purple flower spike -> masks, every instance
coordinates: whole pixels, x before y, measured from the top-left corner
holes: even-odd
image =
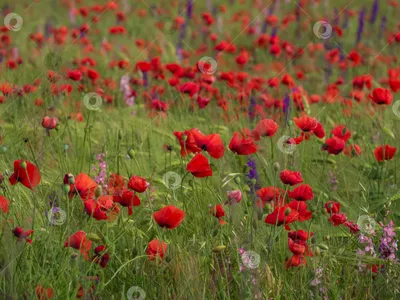
[[[363,8],[360,13],[359,18],[359,24],[357,32],[357,36],[356,43],[357,44],[361,41],[363,30],[364,32],[364,26],[365,12],[365,8]]]
[[[374,24],[377,18],[377,17],[379,10],[379,0],[375,0],[373,4],[372,9],[370,20],[370,23],[373,24]]]

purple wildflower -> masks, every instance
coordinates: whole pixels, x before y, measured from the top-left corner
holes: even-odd
[[[357,32],[356,44],[358,44],[361,40],[364,29],[365,10],[365,9],[366,8],[363,8],[360,13],[359,18],[359,24]]]
[[[287,94],[286,94],[283,101],[283,110],[285,118],[285,124],[289,124],[288,123],[290,112],[290,96]]]
[[[377,18],[377,17],[379,10],[379,0],[375,0],[373,4],[372,9],[370,20],[370,23],[373,24],[374,24]]]
[[[388,225],[383,227],[383,234],[380,239],[381,243],[378,250],[381,258],[392,261],[397,262],[396,254],[398,250],[398,244],[397,246],[398,241],[399,240],[395,239],[396,235],[394,228],[394,224],[392,220],[391,220]]]

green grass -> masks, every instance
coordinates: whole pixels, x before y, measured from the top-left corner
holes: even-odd
[[[116,22],[113,12],[105,12],[97,24],[92,24],[88,36],[95,48],[92,53],[85,53],[80,45],[68,39],[65,45],[58,47],[46,44],[39,50],[27,37],[52,18],[55,25],[70,25],[66,7],[44,0],[29,7],[31,3],[17,4],[14,10],[24,18],[22,30],[9,34],[25,62],[16,70],[7,70],[1,65],[0,83],[7,82],[20,86],[40,78],[41,83],[35,92],[21,97],[12,95],[0,107],[0,134],[2,138],[0,169],[5,179],[1,186],[1,194],[11,201],[9,215],[0,214],[0,293],[16,299],[35,299],[35,286],[52,287],[56,299],[74,299],[80,284],[86,289],[94,283],[93,299],[125,299],[130,286],[140,287],[146,294],[146,299],[257,299],[310,299],[312,290],[319,300],[324,296],[310,284],[318,267],[323,268],[322,284],[329,299],[398,299],[399,265],[367,256],[359,258],[355,255],[360,246],[357,237],[348,233],[348,228],[331,226],[323,205],[329,200],[338,201],[350,220],[356,221],[360,215],[369,215],[378,221],[383,221],[387,209],[391,211],[389,218],[398,224],[400,212],[397,195],[399,191],[398,175],[399,153],[392,160],[379,164],[374,159],[373,151],[378,145],[389,144],[397,147],[400,133],[399,121],[390,106],[369,115],[370,104],[353,102],[352,113],[349,117],[342,113],[343,103],[306,105],[306,112],[323,123],[328,138],[335,124],[344,124],[352,131],[351,143],[359,144],[363,151],[361,157],[329,156],[320,150],[323,142],[314,137],[298,146],[292,156],[282,153],[276,145],[282,135],[299,136],[300,132],[294,124],[285,127],[282,116],[278,118],[280,128],[274,138],[261,138],[259,151],[251,157],[256,161],[260,186],[276,186],[286,189],[279,179],[279,171],[285,169],[302,171],[304,182],[312,186],[316,198],[307,203],[314,216],[311,221],[291,225],[292,230],[302,229],[316,233],[309,243],[316,255],[307,259],[307,267],[285,270],[285,259],[291,256],[287,243],[287,230],[263,223],[268,210],[260,211],[255,210],[247,178],[247,158],[235,155],[227,148],[233,133],[244,128],[254,128],[257,120],[252,123],[244,112],[236,119],[237,91],[217,80],[214,85],[229,102],[229,122],[214,98],[206,109],[190,111],[190,98],[181,95],[164,81],[150,81],[150,85],[164,86],[166,92],[160,99],[171,104],[167,117],[150,117],[143,95],[144,88],[139,86],[135,107],[125,106],[119,87],[120,79],[126,72],[138,79],[141,75],[133,70],[136,62],[157,56],[165,63],[176,62],[175,49],[178,33],[164,35],[154,26],[155,20],[145,3],[133,3],[134,10],[125,24],[128,34],[123,37],[108,36],[107,29]],[[63,188],[63,175],[84,172],[93,177],[98,174],[91,168],[98,165],[95,156],[106,152],[107,175],[117,172],[127,179],[134,174],[147,178],[151,188],[139,196],[142,202],[130,217],[122,206],[119,218],[113,222],[97,221],[87,215],[79,197],[69,200]],[[103,78],[112,78],[118,86],[113,90],[102,85],[106,94],[115,97],[112,104],[103,103],[99,111],[89,111],[81,102],[85,93],[95,91],[87,81],[85,92],[78,92],[76,83],[63,79],[59,82],[71,83],[74,89],[70,96],[55,96],[50,93],[45,58],[48,52],[58,52],[63,60],[58,73],[73,67],[73,58],[93,57],[97,62],[96,69]],[[181,158],[179,144],[172,132],[198,127],[204,134],[220,133],[226,147],[225,155],[221,160],[209,159],[214,173],[212,177],[198,179],[187,173],[186,166],[191,157]],[[272,58],[265,49],[253,49],[257,61],[251,60],[244,70],[253,76],[272,77],[271,63],[278,61],[286,67],[286,72],[294,76],[299,67],[310,68],[301,84],[308,94],[323,94],[326,87],[323,70],[326,65],[323,51],[314,58],[306,55],[293,62],[288,57]],[[379,21],[374,28],[367,23],[362,43],[373,50],[363,56],[365,64],[348,70],[346,79],[351,80],[354,76],[372,73],[377,88],[380,79],[387,77],[388,66],[376,59],[376,55],[395,55],[398,46],[385,47],[387,40],[378,36]],[[227,5],[227,12],[222,15],[224,26],[219,42],[226,32],[238,48],[252,49],[255,38],[243,32],[240,22],[231,22],[234,13],[246,12],[252,21],[261,11],[251,5],[229,5],[229,1],[213,1]],[[67,238],[80,229],[91,235],[94,247],[106,243],[111,258],[105,270],[93,262],[84,260],[77,250],[62,247]],[[21,185],[11,186],[6,178],[13,172],[13,161],[23,159],[36,163],[43,178],[35,193]],[[328,10],[304,8],[313,19],[296,39],[296,24],[290,24],[286,31],[277,31],[281,39],[305,47],[311,42],[322,42],[313,35],[312,24],[326,14],[332,19],[334,6],[330,4]],[[168,203],[185,210],[186,215],[182,225],[171,231],[160,228],[152,218],[152,213]],[[235,189],[242,190],[243,199],[238,206],[225,206],[227,224],[222,227],[209,212],[209,205],[223,204],[227,198],[226,191]],[[188,28],[184,46],[191,56],[187,64],[193,66],[203,56],[216,56],[212,49],[198,56],[192,52],[200,46],[202,37],[190,38],[192,33],[199,31],[195,23]],[[168,254],[162,262],[150,262],[145,252],[148,243],[155,237],[168,243]],[[353,49],[358,22],[354,16],[341,39],[334,37],[329,42],[338,42],[347,53]],[[238,253],[239,247],[260,254],[260,263],[257,269],[240,272],[241,257]],[[45,214],[49,209],[50,196],[67,214],[66,222],[59,226],[52,226]],[[166,12],[157,17],[169,29],[178,8],[171,6],[172,1],[161,1],[156,3]],[[11,233],[15,225],[34,230],[32,245],[18,241]],[[44,115],[58,116],[60,127],[48,137],[41,124]],[[172,170],[183,179],[180,189],[171,190],[163,182],[164,175]],[[232,55],[224,53],[216,71],[238,71]],[[392,9],[381,3],[380,15],[387,14],[390,32],[395,31],[397,9]],[[385,271],[374,277],[369,273],[359,271],[358,263],[385,265]],[[109,62],[125,58],[132,63],[128,71],[110,70]],[[133,44],[137,38],[165,47],[160,56],[154,46],[142,51]],[[98,50],[105,35],[114,48],[103,56]],[[287,5],[281,0],[280,18],[295,10],[294,2]],[[280,100],[289,90],[283,86],[267,93]],[[351,87],[348,80],[341,88],[341,96],[348,98]],[[83,113],[84,122],[69,119],[71,111]],[[204,9],[205,4],[195,1],[196,18]],[[138,8],[147,9],[148,15],[144,18],[136,17]],[[256,63],[266,65],[266,72],[252,70]],[[335,190],[329,182],[331,172],[339,183]],[[37,98],[43,98],[43,107],[32,105]],[[336,8],[344,8],[348,1],[338,1]],[[358,11],[361,4],[355,3],[347,7]],[[332,79],[340,75],[338,68],[333,68]],[[169,144],[174,149],[169,153],[162,148]],[[135,150],[133,159],[127,156],[129,149]],[[290,119],[300,114],[292,109]],[[88,279],[98,275],[98,282]],[[75,110],[75,103],[81,103],[81,107]],[[268,118],[272,118],[273,112],[267,111]],[[119,49],[127,46],[127,54]],[[366,1],[369,10],[373,1]],[[84,21],[77,16],[77,25]],[[220,252],[218,246],[226,247]]]

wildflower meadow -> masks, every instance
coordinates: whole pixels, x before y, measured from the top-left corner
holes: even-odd
[[[97,299],[101,300],[286,299],[400,299],[400,272],[398,243],[400,218],[400,67],[398,55],[400,47],[400,0],[0,0],[0,299]]]

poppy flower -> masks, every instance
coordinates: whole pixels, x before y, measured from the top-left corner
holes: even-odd
[[[334,214],[339,212],[340,210],[340,206],[341,206],[339,202],[331,201],[329,201],[325,203],[325,208],[327,212],[327,213]]]
[[[242,198],[242,194],[240,190],[235,190],[231,191],[228,191],[227,194],[228,199],[230,204],[238,203],[241,202]],[[227,204],[226,202],[225,204]]]
[[[89,258],[89,252],[91,248],[92,244],[92,242],[91,241],[87,239],[87,235],[86,232],[82,231],[78,231],[73,234],[65,241],[64,246],[65,247],[70,247],[79,250],[86,260],[90,259]]]
[[[176,207],[172,205],[169,205],[165,207],[156,212],[154,212],[153,217],[159,226],[167,228],[172,230],[173,229],[179,226],[183,221],[185,216],[185,212]]]
[[[110,259],[111,258],[109,252],[108,254],[106,246],[102,245],[100,245],[96,247],[94,251],[95,253],[94,258],[93,256],[92,261],[98,264],[103,268],[106,268],[107,264]]]
[[[296,219],[300,222],[303,222],[308,220],[311,219],[312,215],[312,212],[307,210],[307,204],[305,201],[301,201],[293,200],[288,205],[291,209],[296,210],[298,213],[298,219]]]
[[[194,135],[192,130],[187,130],[183,132],[181,132],[175,131],[174,134],[177,138],[180,144],[181,148],[181,149],[180,153],[182,157],[184,157],[188,154],[201,152],[202,149],[198,146]]]
[[[167,250],[167,245],[165,242],[155,239],[153,239],[150,243],[149,241],[146,251],[146,253],[149,259],[149,260],[154,261],[157,257],[161,259],[163,259],[166,254]]]
[[[305,184],[302,184],[294,189],[293,191],[289,191],[288,193],[289,197],[295,199],[299,201],[308,201],[313,199],[314,197],[314,195],[312,189],[309,185]]]
[[[39,285],[35,288],[35,292],[38,300],[45,300],[52,299],[55,295],[55,294],[52,288],[45,288],[41,285]]]
[[[211,176],[212,176],[212,170],[209,163],[207,159],[203,154],[199,153],[198,152],[188,164],[186,169],[194,176],[200,178]]]
[[[294,121],[297,127],[304,132],[310,132],[317,128],[318,122],[317,120],[309,116],[305,115],[301,116],[303,117],[298,118],[294,117]]]
[[[392,103],[393,97],[393,96],[390,91],[384,88],[375,88],[369,96],[370,99],[375,103],[379,105],[389,105]]]
[[[71,200],[74,196],[74,195],[78,194],[82,200],[82,201],[86,201],[88,199],[93,197],[94,195],[95,190],[97,187],[97,183],[90,177],[87,174],[83,173],[79,173],[75,178],[70,174],[66,174],[64,177],[64,184],[70,184],[70,188],[69,197]],[[72,179],[72,183],[70,182]]]
[[[239,155],[248,155],[253,154],[258,151],[257,150],[257,146],[251,138],[247,138],[238,132],[235,132],[231,140],[229,145],[229,149],[233,152]]]
[[[349,228],[351,233],[356,234],[360,231],[360,229],[358,225],[351,221],[346,221],[343,225]]]
[[[67,74],[68,78],[74,81],[80,81],[82,78],[82,73],[78,70],[69,70]]]
[[[225,148],[221,138],[219,134],[211,134],[205,135],[201,133],[198,129],[191,129],[191,134],[192,132],[197,147],[203,151],[204,151],[208,152],[210,156],[216,159],[223,157],[225,150]]]
[[[45,116],[42,120],[42,125],[45,129],[50,130],[55,129],[58,123],[58,119],[56,118],[51,118],[47,116]]]
[[[302,230],[298,230],[296,231],[292,231],[288,233],[288,237],[291,239],[295,240],[299,239],[297,240],[307,241],[310,237],[314,236],[314,234],[313,232],[309,232]]]
[[[199,85],[193,82],[188,82],[183,84],[179,87],[179,91],[182,93],[189,94],[191,98],[192,97],[199,92],[200,88]]]
[[[35,165],[28,161],[20,160],[15,160],[14,163],[14,173],[9,177],[9,181],[11,185],[15,185],[18,181],[26,187],[32,190],[35,187],[40,183],[41,177],[39,170]]]
[[[347,216],[345,214],[341,213],[334,213],[330,216],[329,220],[335,227],[339,225],[344,224],[347,220]]]
[[[271,186],[269,187],[264,187],[260,189],[256,192],[257,196],[260,198],[264,205],[269,202],[274,201],[279,204],[281,202],[282,202],[284,195],[284,191],[277,187]]]
[[[132,215],[133,212],[132,209],[133,206],[139,206],[141,203],[140,199],[133,191],[126,189],[125,190],[119,191],[116,192],[113,197],[114,202],[118,203],[122,206],[124,207],[128,207],[128,215]]]
[[[290,228],[287,225],[294,222],[298,219],[299,213],[294,209],[292,209],[287,205],[279,207],[278,207],[271,213],[267,215],[265,219],[265,223],[279,226],[284,225],[286,229]]]
[[[285,184],[288,184],[292,186],[297,184],[303,182],[303,180],[301,172],[297,172],[289,170],[283,170],[285,171],[280,172],[280,177],[281,181]]]
[[[278,129],[278,124],[274,121],[270,119],[263,119],[258,122],[256,126],[256,130],[260,136],[266,136],[270,137],[274,136],[276,132]]]
[[[225,212],[222,205],[221,204],[217,204],[217,205],[211,208],[210,211],[211,214],[218,219],[219,223],[222,225],[226,224],[226,221],[222,220],[222,217],[225,216]]]
[[[3,196],[0,196],[0,210],[1,210],[6,214],[8,213],[9,209],[9,205],[10,203],[8,199]]]
[[[18,241],[27,240],[25,241],[32,245],[32,240],[28,238],[28,237],[35,231],[31,230],[24,231],[23,228],[19,227],[15,227],[12,232],[13,232],[14,236],[16,236]]]
[[[380,146],[375,149],[374,152],[375,157],[378,162],[380,162],[384,160],[391,160],[394,156],[397,150],[397,148],[389,145],[384,145],[386,146]]]
[[[357,144],[353,144],[345,146],[344,151],[343,150],[344,155],[351,157],[355,157],[360,155],[362,151],[360,146]]]
[[[293,267],[305,266],[306,264],[306,260],[304,256],[295,254],[287,261],[286,262],[286,269],[290,269],[288,268]]]
[[[135,192],[142,193],[146,191],[150,184],[143,178],[138,176],[133,175],[130,179],[128,183],[128,188],[129,188],[135,191]]]
[[[313,131],[313,132],[317,137],[321,139],[325,137],[325,132],[323,127],[321,123],[319,122],[317,122],[317,125]]]
[[[351,136],[351,132],[344,126],[346,125],[340,125],[342,126],[338,126],[333,129],[332,129],[331,133],[336,137],[340,138],[341,139],[345,142],[349,141],[348,140]]]
[[[109,195],[105,195],[100,197],[96,200],[92,199],[88,199],[88,200],[84,202],[84,206],[87,213],[87,214],[91,216],[97,220],[109,220],[111,221],[115,219],[116,215],[120,214],[119,213],[119,209],[116,205],[113,200],[113,197]]]
[[[326,140],[324,145],[322,146],[322,150],[325,151],[326,151],[330,154],[338,155],[339,154],[342,152],[345,146],[345,141],[342,139],[335,136]]]

